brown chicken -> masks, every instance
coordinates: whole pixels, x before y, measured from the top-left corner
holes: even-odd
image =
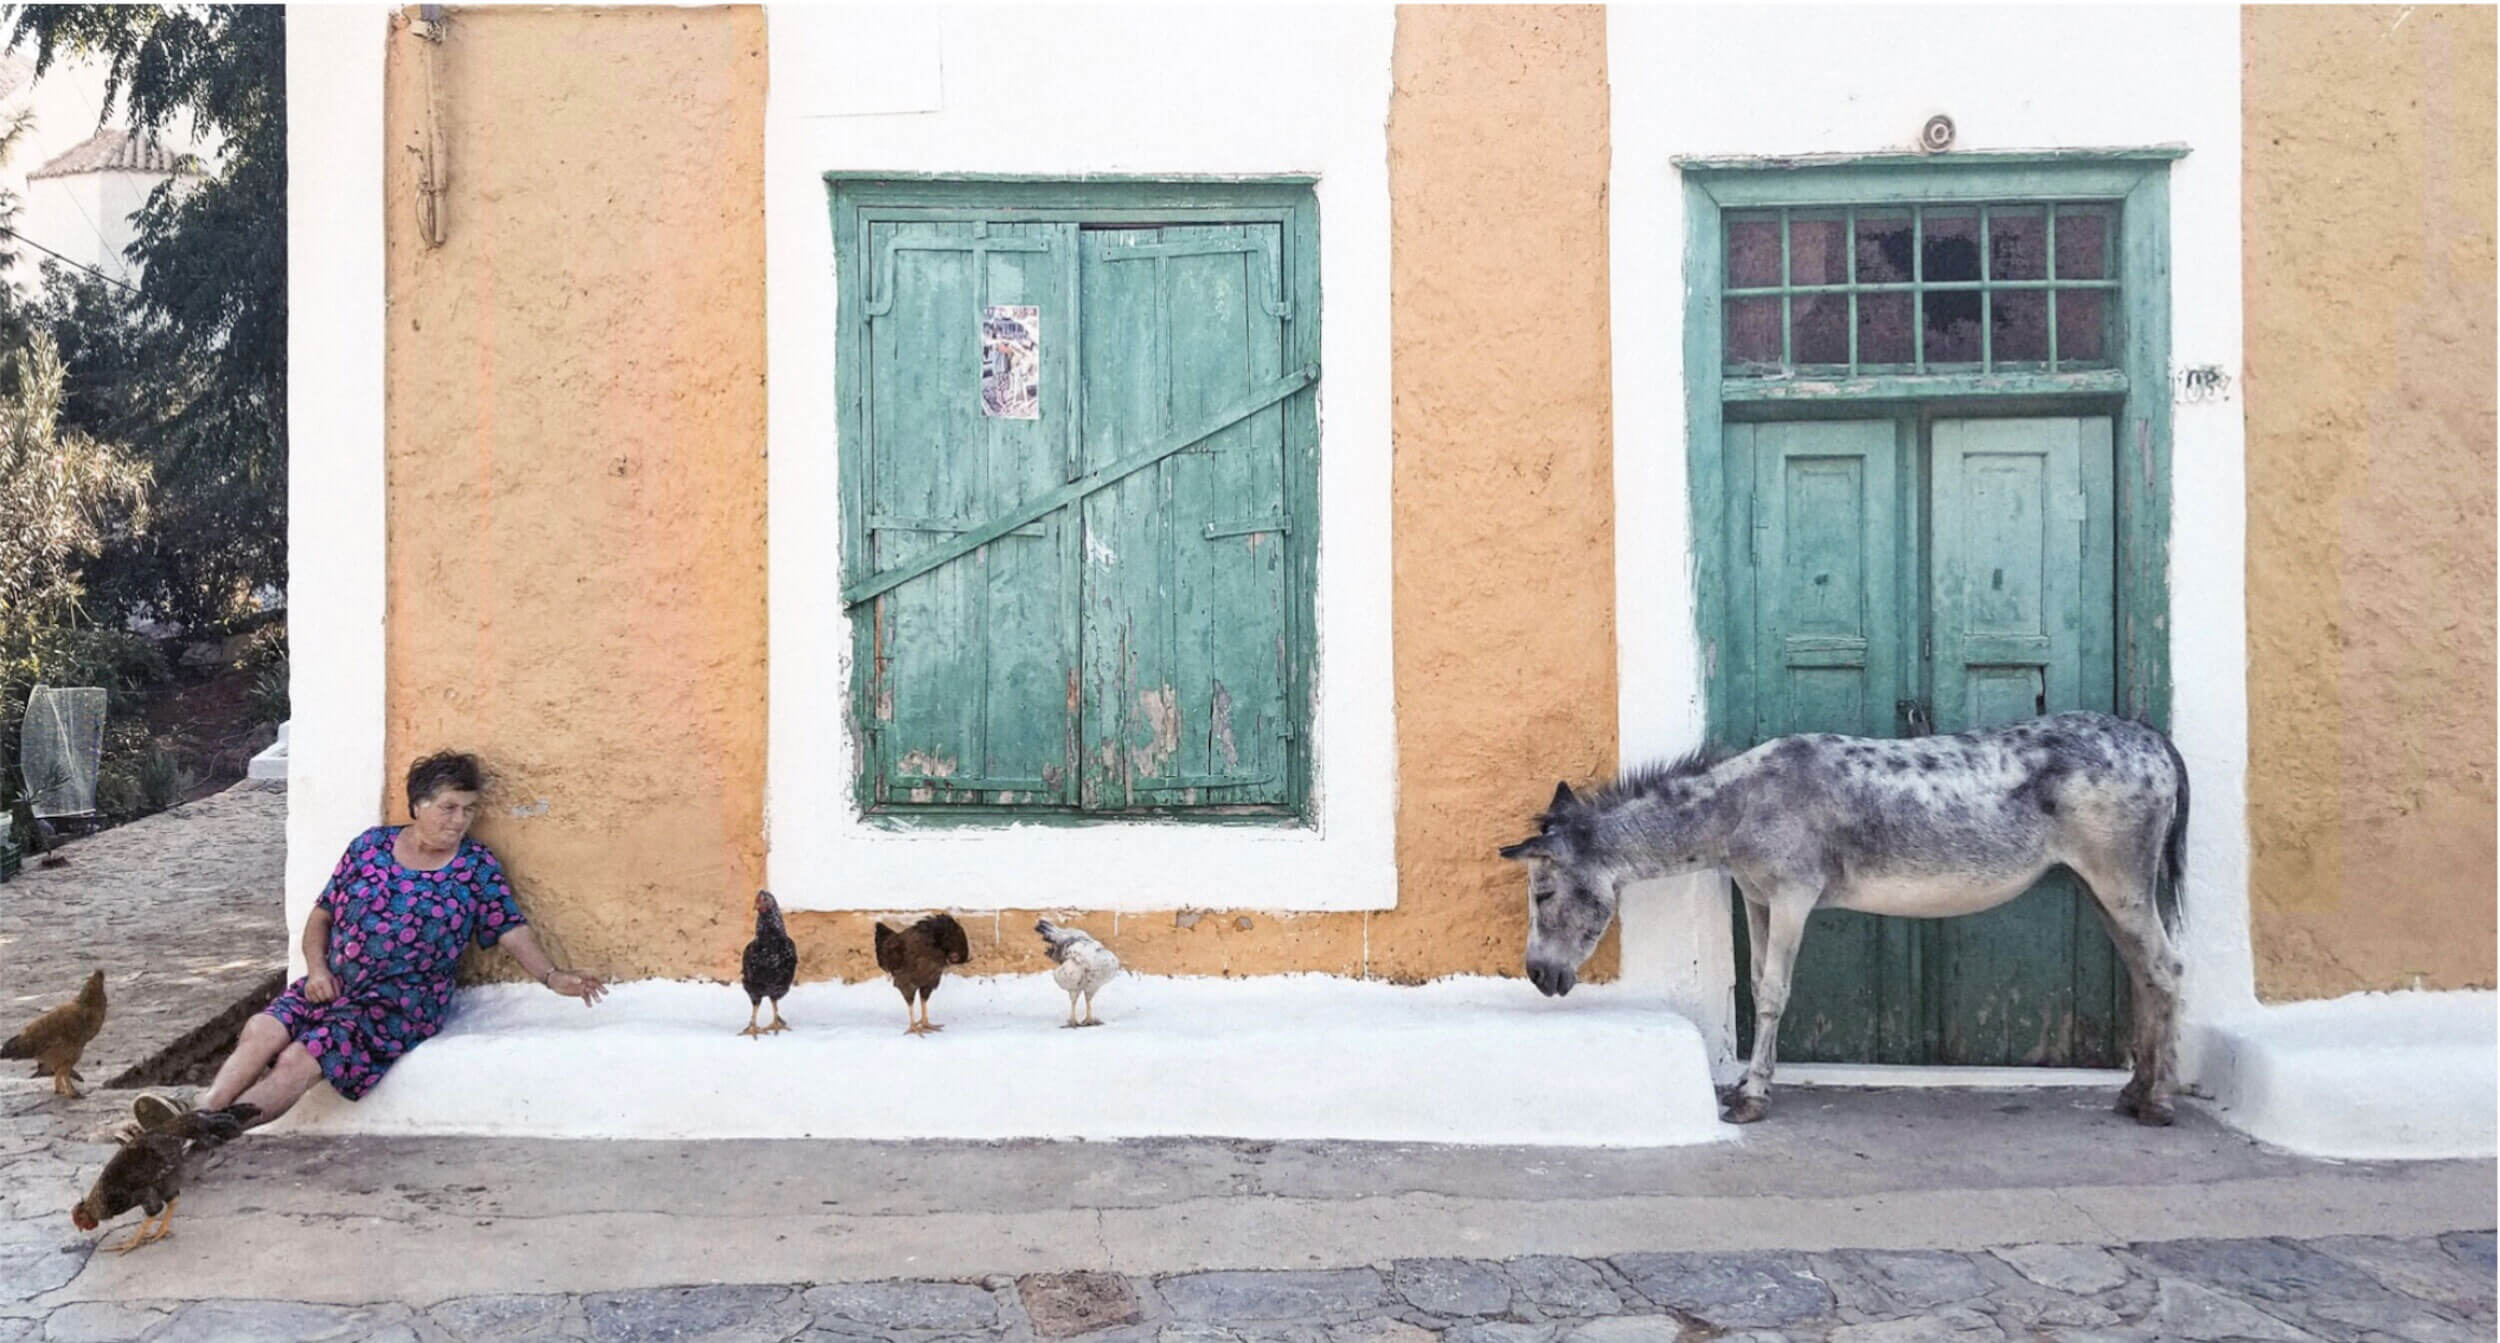
[[[941,913],[924,917],[899,933],[880,921],[875,928],[875,959],[904,997],[911,1020],[906,1033],[923,1034],[944,1028],[928,1020],[927,1003],[943,977],[947,966],[968,963],[969,946],[965,931],[952,916]]]
[[[169,1235],[170,1219],[191,1157],[201,1149],[231,1138],[260,1113],[255,1105],[240,1102],[219,1111],[184,1111],[160,1126],[151,1127],[125,1139],[86,1194],[71,1210],[73,1224],[83,1233],[136,1206],[148,1214],[131,1236],[106,1248],[124,1253]]]
[[[55,1095],[80,1096],[75,1083],[85,1079],[75,1070],[85,1048],[103,1028],[107,1010],[103,970],[93,971],[75,1000],[46,1011],[4,1043],[0,1043],[0,1060],[36,1059],[35,1075],[52,1075]]]

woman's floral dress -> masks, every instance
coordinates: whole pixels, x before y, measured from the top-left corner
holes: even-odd
[[[451,861],[432,872],[411,870],[397,862],[392,844],[402,827],[380,825],[353,840],[318,900],[332,917],[327,959],[339,991],[328,1003],[312,1003],[304,994],[306,979],[298,979],[266,1009],[317,1062],[331,1085],[351,1102],[362,1097],[406,1050],[437,1033],[452,998],[457,958],[468,941],[487,948],[525,922],[498,861],[480,842],[465,838]]]

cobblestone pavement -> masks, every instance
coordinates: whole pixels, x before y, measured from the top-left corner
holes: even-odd
[[[0,1036],[43,1010],[71,998],[93,968],[106,972],[107,1022],[78,1068],[91,1086],[101,1086],[162,1053],[284,971],[283,880],[286,795],[283,783],[247,780],[210,797],[63,845],[64,866],[46,868],[31,860],[16,879],[0,886]]]
[[[1452,1343],[1625,1343],[1651,1339],[1796,1340],[2332,1340],[2336,1343],[2439,1343],[2494,1337],[2494,1237],[2489,1228],[2419,1236],[2310,1236],[2088,1244],[2018,1244],[1971,1252],[1924,1250],[1656,1253],[1631,1245],[1606,1256],[1413,1259],[1329,1269],[1148,1274],[1048,1273],[969,1280],[662,1286],[636,1290],[342,1304],[280,1299],[161,1300],[138,1296],[59,1302],[104,1237],[74,1235],[64,1214],[107,1152],[97,1140],[122,1113],[127,1093],[57,1103],[30,1083],[0,1087],[0,1343],[65,1340],[393,1340],[891,1340],[1091,1338],[1122,1343],[1395,1343],[1439,1338]],[[369,1193],[382,1176],[345,1153],[311,1174]],[[123,1235],[136,1217],[122,1217],[105,1234]],[[2459,1167],[2488,1184],[2488,1167]]]
[[[2468,1340],[2493,1338],[2493,1235],[2489,1231],[2433,1237],[2174,1241],[2115,1247],[2033,1244],[1983,1251],[1690,1254],[1624,1253],[1605,1258],[1421,1259],[1327,1271],[1204,1272],[1148,1278],[1089,1272],[949,1281],[677,1287],[591,1294],[469,1297],[418,1307],[400,1303],[346,1306],[272,1300],[84,1302],[0,1319],[0,1340],[511,1340],[553,1338],[584,1340],[1089,1339],[1143,1343],[1422,1343],[1632,1343],[1674,1339],[1883,1341],[1937,1339],[2172,1340]]]

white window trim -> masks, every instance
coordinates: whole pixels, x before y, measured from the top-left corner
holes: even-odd
[[[1307,11],[1283,25],[1272,8],[944,10],[916,14],[775,6],[768,9],[771,73],[765,152],[768,307],[770,705],[767,826],[769,883],[792,909],[993,908],[1363,910],[1395,905],[1395,738],[1390,606],[1389,210],[1386,131],[1395,12],[1387,6]],[[889,828],[860,819],[846,716],[850,625],[837,597],[840,551],[834,261],[823,173],[835,169],[931,173],[1316,176],[1321,238],[1320,534],[1309,828],[1211,826],[1183,821]],[[988,119],[1012,104],[1019,131],[1001,136]],[[1225,116],[1174,116],[1170,109],[1219,106]],[[1086,53],[1084,63],[1052,61],[1059,50]],[[1015,99],[956,93],[1005,88]]]

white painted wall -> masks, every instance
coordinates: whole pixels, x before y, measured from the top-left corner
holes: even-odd
[[[123,250],[137,237],[133,217],[166,175],[117,171],[80,173],[32,180],[27,184],[20,223],[22,235],[112,278],[135,284],[138,267],[124,259]],[[32,272],[46,259],[42,253],[23,247],[17,270]]]
[[[1927,116],[1951,115],[1961,150],[2186,144],[2193,151],[2171,169],[2173,366],[2218,365],[2238,380],[2241,358],[2239,31],[2234,8],[1975,8],[1659,8],[1620,6],[1608,10],[1612,129],[1611,212],[1621,735],[1627,764],[1698,744],[1704,723],[1688,505],[1682,368],[1684,211],[1673,156],[1907,150]],[[2186,896],[2188,1013],[2206,1020],[2254,1002],[2247,891],[2243,424],[2237,400],[2174,407],[2171,620],[2174,731],[2195,783]],[[1693,1018],[1724,1061],[1734,1044],[1732,947],[1723,878],[1683,879],[1633,893],[1624,904],[1625,972]]]
[[[766,138],[769,347],[770,882],[789,908],[828,909],[928,904],[1145,910],[1187,905],[1282,910],[1386,908],[1394,903],[1394,730],[1390,634],[1389,227],[1386,139],[1394,13],[1389,7],[865,9],[769,7],[770,83]],[[831,169],[955,173],[1316,174],[1323,284],[1318,702],[1314,716],[1316,829],[1277,831],[1144,823],[894,833],[860,824],[851,793],[854,757],[842,723],[852,631],[837,597],[840,554],[834,259],[822,173]]]
[[[287,831],[286,916],[291,942],[346,843],[380,818],[384,730],[384,614],[385,610],[383,72],[390,8],[378,5],[319,7],[297,5],[287,15],[290,303],[289,322],[289,576],[292,727]],[[292,973],[303,971],[300,946],[289,945]]]

